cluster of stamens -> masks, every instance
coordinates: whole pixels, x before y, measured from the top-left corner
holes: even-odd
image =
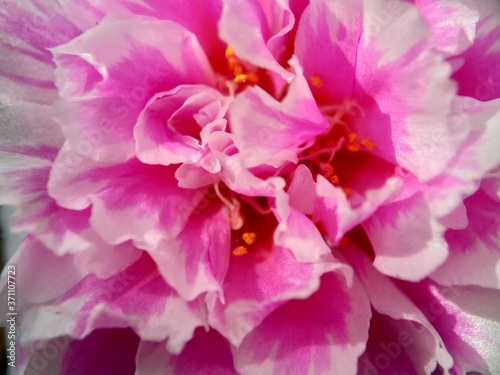
[[[246,254],[257,241],[257,233],[249,228],[249,222],[243,213],[242,204],[246,204],[252,210],[261,215],[267,215],[271,213],[271,209],[263,209],[253,198],[240,196],[238,200],[233,193],[229,199],[221,192],[218,182],[214,186],[214,191],[223,204],[226,206],[229,216],[232,235],[233,248],[232,253],[235,256],[241,256]]]
[[[316,138],[311,146],[307,147],[299,158],[299,162],[306,164],[314,174],[319,174],[328,179],[333,185],[337,186],[341,185],[340,176],[335,172],[334,159],[336,153],[343,149],[353,153],[365,150],[370,151],[375,149],[374,143],[368,138],[360,138],[359,135],[351,131],[346,119],[357,115],[365,116],[363,109],[353,100],[347,100],[340,105],[331,105],[321,106],[320,108],[325,118],[329,121],[330,125],[329,129],[322,135]],[[310,81],[312,86],[318,88],[323,87],[323,82],[319,76],[311,76]],[[343,190],[347,196],[352,195],[352,189],[343,185]]]
[[[225,56],[228,63],[229,69],[232,75],[233,82],[239,85],[251,85],[255,84],[260,80],[256,72],[252,70],[246,68],[240,59],[236,56],[232,47],[228,45],[225,52]],[[236,88],[232,87],[233,91]]]

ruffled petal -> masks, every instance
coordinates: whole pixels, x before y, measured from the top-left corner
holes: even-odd
[[[140,113],[155,93],[170,90],[181,84],[214,84],[215,80],[212,69],[201,47],[193,34],[174,22],[143,19],[113,21],[107,18],[93,28],[69,43],[53,49],[55,60],[58,65],[57,73],[61,78],[58,82],[59,91],[66,92],[75,86],[74,80],[81,81],[82,71],[81,64],[87,65],[86,70],[100,75],[91,88],[63,98],[59,105],[58,115],[67,140],[73,149],[96,160],[120,162],[124,161],[135,155],[133,129]],[[172,50],[183,51],[178,58],[171,54]],[[80,65],[75,65],[74,60],[80,61]]]
[[[476,28],[480,14],[478,4],[472,0],[461,0],[451,2],[447,0],[429,1],[431,0],[413,0],[421,13],[430,25],[433,35],[434,43],[438,49],[447,55],[452,56],[457,55],[461,53],[471,46],[475,38]]]
[[[209,198],[205,198],[192,214],[183,231],[173,239],[162,242],[158,248],[148,251],[157,264],[160,272],[168,283],[172,287],[184,298],[189,301],[206,292],[217,292],[220,299],[224,300],[222,286],[229,264],[231,237],[229,219],[225,207],[220,204],[210,202]]]
[[[81,158],[75,166],[67,164],[74,154],[69,150],[63,150],[56,160],[49,183],[49,192],[61,206],[76,209],[84,209],[92,204],[91,226],[104,240],[111,244],[117,244],[132,239],[139,248],[156,248],[162,240],[173,237],[181,231],[190,215],[204,195],[201,191],[180,189],[174,176],[175,168],[169,167],[145,165],[134,159],[122,164],[104,164]],[[149,183],[144,184],[145,178]]]
[[[243,374],[288,374],[292,373],[313,374],[330,374],[335,373],[356,374],[358,356],[364,351],[368,335],[369,320],[371,315],[369,302],[359,282],[355,281],[348,287],[342,275],[335,273],[327,273],[321,279],[321,287],[307,299],[290,301],[278,308],[244,339],[240,346],[233,349],[236,369]]]
[[[262,3],[256,0],[247,0],[239,1],[235,4],[233,0],[223,0],[223,9],[219,25],[219,35],[227,44],[232,46],[237,56],[242,59],[258,67],[264,68],[277,74],[287,81],[289,81],[293,78],[293,74],[280,65],[273,54],[279,45],[279,39],[291,29],[294,22],[294,18],[288,6],[287,2],[279,2],[273,10],[266,9],[271,12],[276,11],[276,18],[273,20],[278,22],[269,22]]]
[[[443,236],[445,229],[433,216],[428,203],[421,192],[417,192],[409,196],[380,207],[363,225],[375,252],[374,266],[381,272],[390,276],[413,281],[421,280],[432,272],[445,261],[448,255],[448,247]]]
[[[488,288],[500,288],[500,224],[498,220],[498,212],[500,212],[500,202],[490,198],[482,189],[464,201],[467,212],[468,224],[463,230],[448,230],[445,235],[450,251],[450,255],[445,263],[432,274],[431,278],[443,285],[476,285]]]
[[[34,0],[10,0],[2,2],[0,14],[0,85],[2,89],[0,99],[1,103],[11,103],[22,101],[44,104],[50,104],[58,97],[54,78],[54,65],[51,54],[47,49],[67,42],[81,33],[64,11],[58,1],[44,3]]]
[[[279,153],[283,151],[289,151],[293,154],[301,146],[327,130],[329,125],[318,109],[296,59],[291,59],[291,65],[296,69],[296,76],[291,83],[286,96],[280,103],[259,87],[249,88],[236,97],[230,108],[229,113],[231,128],[237,147],[244,156],[244,164],[247,168],[264,164],[272,164],[279,167],[285,160],[279,158]]]
[[[223,286],[225,299],[224,306],[220,301],[216,301],[212,310],[209,314],[210,325],[216,329],[234,345],[239,345],[245,336],[261,323],[268,314],[287,301],[293,298],[306,298],[318,288],[321,275],[329,271],[337,269],[341,272],[349,273],[345,266],[333,261],[318,263],[298,263],[290,250],[275,246],[269,248],[255,247],[245,255],[240,257],[232,257]]]
[[[91,275],[85,277],[61,298],[53,302],[31,308],[23,314],[22,324],[25,328],[20,339],[23,345],[38,340],[44,340],[63,335],[68,335],[75,338],[83,338],[97,328],[120,328],[131,327],[143,340],[162,341],[168,337],[168,349],[173,353],[179,353],[186,342],[190,340],[195,328],[204,324],[205,319],[203,308],[198,301],[187,303],[170,288],[159,274],[154,262],[145,254],[141,259],[120,273],[103,280]],[[184,325],[178,325],[181,320]]]
[[[415,285],[407,283],[402,284],[405,291],[411,297],[442,337],[447,349],[454,359],[452,373],[463,374],[470,372],[478,372],[484,374],[494,374],[500,372],[500,359],[498,351],[492,349],[498,347],[500,338],[500,311],[498,307],[500,303],[500,295],[498,290],[487,289],[478,287],[443,287],[427,280]]]
[[[390,278],[382,274],[375,269],[366,255],[354,245],[350,244],[345,247],[346,256],[363,285],[373,308],[376,312],[373,316],[370,325],[370,337],[365,355],[360,360],[359,371],[381,370],[391,371],[391,373],[403,373],[403,369],[415,374],[427,374],[432,372],[438,365],[445,369],[451,369],[453,362],[452,358],[443,344],[443,340],[432,324],[420,310],[420,306],[416,305]]]
[[[464,53],[454,60],[459,67],[452,77],[459,84],[459,95],[466,96],[482,101],[488,101],[500,98],[500,79],[497,67],[500,62],[500,47],[497,42],[500,36],[500,5],[495,0],[486,0],[478,3],[480,11],[480,20],[477,25],[476,34],[473,45],[468,49]]]
[[[223,95],[208,86],[199,86],[180,86],[168,92],[156,94],[149,101],[139,117],[134,129],[134,134],[136,142],[136,152],[138,159],[147,164],[158,164],[167,165],[179,163],[193,163],[199,161],[203,155],[200,134],[203,124],[194,120],[202,115],[202,110],[212,104],[216,105],[220,110],[223,106]],[[205,123],[216,119],[203,119]]]

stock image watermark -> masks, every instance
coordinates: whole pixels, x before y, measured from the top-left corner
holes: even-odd
[[[16,265],[12,264],[7,267],[7,309],[8,311],[6,315],[6,334],[7,338],[6,345],[8,366],[15,367],[16,363],[16,326],[17,322],[16,299]]]

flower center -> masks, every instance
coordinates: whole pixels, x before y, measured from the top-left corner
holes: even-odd
[[[340,105],[333,104],[319,107],[324,116],[329,121],[330,126],[326,132],[315,139],[310,146],[306,147],[299,157],[299,162],[307,166],[315,178],[320,174],[336,186],[342,186],[341,176],[337,173],[338,165],[340,161],[336,156],[339,152],[356,153],[363,151],[372,151],[375,147],[374,143],[367,138],[360,138],[359,135],[351,131],[349,124],[358,113],[364,117],[363,109],[353,100],[347,100]],[[311,83],[315,86],[322,85],[321,79],[316,76],[311,76]],[[348,197],[353,191],[349,187],[343,186],[344,191]],[[342,158],[342,163],[344,163],[346,158]]]
[[[225,84],[229,91],[230,95],[233,95],[237,92],[242,90],[247,87],[255,84],[259,82],[259,77],[257,73],[257,69],[246,64],[239,59],[234,52],[232,46],[228,45],[225,52],[225,55],[230,73],[230,78],[225,80]]]
[[[272,235],[272,229],[276,226],[275,219],[265,197],[248,197],[235,193],[230,190],[223,184],[215,183],[213,187],[215,193],[220,200],[226,207],[229,217],[232,234],[232,254],[235,256],[242,256],[254,249],[268,239],[270,234]]]

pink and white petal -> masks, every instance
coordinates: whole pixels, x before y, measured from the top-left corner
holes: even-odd
[[[76,262],[72,255],[57,256],[40,242],[33,238],[33,236],[29,236],[24,239],[19,248],[8,263],[18,266],[18,275],[16,275],[16,286],[18,293],[23,296],[18,301],[18,306],[19,311],[24,311],[23,306],[38,304],[47,302],[61,296],[75,285],[86,275],[86,269]],[[5,267],[2,273],[2,293],[6,293],[8,267]]]
[[[459,285],[476,285],[488,288],[500,289],[500,224],[498,220],[498,212],[500,212],[500,202],[490,198],[482,189],[466,199],[464,203],[467,210],[468,224],[466,228],[459,230],[449,230],[444,234],[449,247],[450,255],[444,264],[439,267],[430,277],[442,285],[450,286]]]
[[[111,244],[117,244],[131,239],[139,248],[156,248],[162,240],[174,237],[182,230],[187,221],[189,216],[203,197],[203,193],[196,190],[185,190],[178,187],[174,177],[175,169],[168,167],[161,167],[151,166],[151,168],[144,168],[131,175],[123,175],[112,181],[102,190],[92,197],[92,215],[90,220],[92,228],[106,241]],[[130,194],[123,194],[124,191],[130,191]],[[143,183],[148,180],[148,184]]]
[[[276,215],[279,223],[274,234],[274,244],[291,250],[299,262],[318,262],[331,259],[331,250],[314,224],[308,217],[296,209],[290,206],[289,197],[284,191],[279,191],[276,200]]]
[[[299,263],[291,251],[277,246],[266,248],[262,245],[256,246],[244,256],[231,258],[229,268],[223,286],[225,301],[224,305],[217,300],[209,313],[209,323],[235,346],[240,345],[245,336],[261,323],[268,314],[287,301],[294,298],[303,299],[311,295],[319,286],[319,279],[324,273],[334,270],[347,275],[350,280],[350,270],[344,265],[332,260],[319,263]]]
[[[81,68],[75,68],[74,59],[80,59],[87,63],[101,75],[101,82],[95,82],[92,88],[75,96],[65,98],[58,104],[59,114],[65,135],[74,151],[84,147],[83,142],[91,149],[87,156],[99,160],[119,162],[127,160],[135,154],[133,134],[133,128],[140,113],[150,98],[156,93],[170,90],[181,84],[214,84],[215,78],[209,63],[201,47],[193,34],[181,26],[169,21],[161,21],[144,18],[138,19],[113,21],[106,18],[101,23],[65,45],[52,49],[58,67],[57,74],[67,79],[57,81],[62,92],[75,85],[72,80],[80,81]],[[172,54],[172,50],[182,51],[180,55]]]
[[[374,366],[383,370],[385,360],[379,357],[388,356],[393,360],[400,355],[393,356],[395,350],[399,350],[399,354],[404,354],[406,362],[419,373],[431,373],[438,364],[445,369],[451,368],[453,361],[443,344],[443,340],[428,319],[412,301],[392,280],[375,269],[367,255],[363,253],[361,249],[349,243],[345,249],[344,253],[352,266],[363,285],[373,308],[377,312],[372,318],[378,321],[371,321],[370,336],[367,351],[367,357],[359,361],[367,368]],[[380,340],[390,340],[394,343],[383,342]],[[387,338],[392,334],[396,335],[391,339]],[[391,349],[392,353],[386,351]]]
[[[266,13],[261,3],[257,0],[247,0],[241,1],[223,0],[223,8],[221,17],[219,23],[219,32],[220,38],[233,47],[235,54],[243,60],[281,76],[285,80],[290,82],[294,75],[279,64],[271,49],[276,50],[277,45],[281,36],[287,33],[292,28],[293,22],[293,16],[286,2],[278,2],[275,7],[276,14],[279,21],[274,20],[268,20]]]
[[[314,77],[319,77],[321,84],[311,84],[313,92],[321,104],[340,104],[347,98],[352,97],[355,78],[356,52],[362,31],[362,20],[361,1],[341,2],[330,2],[315,0],[310,3],[303,13],[299,22],[295,43],[295,52],[304,70],[304,75],[308,81]]]
[[[128,242],[115,247],[96,241],[95,247],[81,252],[75,255],[71,254],[58,255],[53,252],[34,236],[30,235],[24,239],[19,248],[10,260],[10,264],[16,264],[22,271],[16,277],[18,290],[23,296],[19,303],[20,312],[23,306],[45,303],[63,295],[86,276],[92,274],[100,278],[108,278],[121,272],[139,259],[143,252],[136,249]],[[5,267],[3,277],[7,276],[7,269]]]
[[[481,188],[483,191],[490,199],[500,202],[500,168],[497,169],[487,174],[481,183]]]
[[[222,4],[220,0],[209,1],[201,0],[192,0],[188,2],[180,2],[176,0],[130,0],[125,2],[120,0],[111,0],[105,1],[91,0],[99,10],[107,14],[118,14],[122,17],[132,18],[136,16],[146,16],[164,20],[170,20],[182,26],[193,33],[206,53],[213,66],[219,67],[227,65],[224,55],[226,45],[219,38],[217,24],[221,16]]]
[[[338,243],[347,232],[363,222],[371,216],[391,198],[398,192],[402,185],[400,178],[396,176],[387,178],[381,186],[374,187],[370,186],[364,193],[364,196],[357,196],[357,202],[351,201],[347,198],[343,190],[333,185],[320,174],[317,178],[316,191],[316,202],[314,218],[322,222],[331,241]]]
[[[241,152],[245,153],[245,166],[251,167],[270,162],[279,152],[289,150],[293,151],[325,131],[329,128],[329,124],[318,109],[310,90],[296,59],[294,58],[289,62],[296,71],[296,75],[290,86],[286,96],[281,102],[277,101],[262,89],[258,87],[250,88],[239,94],[231,105],[229,112],[231,130],[234,135],[236,144]]]
[[[421,191],[409,196],[381,207],[362,224],[373,246],[375,254],[374,266],[381,272],[386,275],[407,280],[418,281],[429,275],[445,262],[449,252],[443,236],[445,229],[433,216],[427,201]]]
[[[92,204],[91,226],[107,243],[116,244],[132,239],[138,248],[155,248],[164,239],[173,237],[181,231],[191,212],[203,197],[203,192],[195,190],[185,190],[178,187],[174,176],[175,167],[156,166],[143,164],[136,159],[117,165],[100,163],[81,158],[81,165],[71,168],[65,165],[65,152],[59,154],[49,184],[49,192],[60,205],[76,209],[82,209]]]
[[[316,185],[311,172],[305,165],[299,164],[295,170],[287,191],[290,206],[298,210],[306,215],[312,215],[314,211],[316,197],[312,194],[309,193],[316,190]]]
[[[207,197],[204,204],[209,206],[201,210],[195,210],[192,214],[183,231],[176,237],[161,243],[158,248],[148,252],[158,265],[159,271],[170,286],[176,290],[183,299],[190,301],[207,292],[216,292],[222,302],[224,299],[222,286],[229,264],[231,240],[230,225],[226,209],[222,204],[210,203]]]
[[[49,126],[53,123],[44,121],[44,113],[35,105],[16,105],[12,105],[14,114],[13,118],[5,117],[5,127],[1,129],[5,137],[0,147],[0,152],[6,171],[2,171],[2,184],[0,202],[17,205],[17,210],[13,218],[13,227],[15,231],[32,233],[49,248],[59,254],[83,250],[89,246],[89,242],[82,237],[82,232],[87,228],[91,210],[76,211],[60,207],[55,202],[47,193],[47,183],[51,169],[50,165],[56,156],[60,140],[56,128]],[[33,108],[33,115],[40,122],[32,122],[43,126],[47,125],[45,132],[34,129],[29,135],[25,134],[24,127],[13,129],[9,125],[18,117],[21,122],[16,124],[23,124],[26,117],[19,115],[16,111]],[[45,133],[54,130],[52,139]],[[25,130],[31,130],[28,123]]]
[[[495,67],[500,63],[500,45],[498,42],[500,35],[500,6],[497,1],[490,0],[478,2],[481,17],[479,23],[477,24],[476,37],[472,46],[455,60],[460,67],[454,74],[453,78],[459,85],[459,95],[466,96],[482,101],[488,101],[500,98],[500,79],[498,71]]]
[[[43,3],[36,0],[3,0],[0,14],[0,85],[2,89],[0,99],[1,103],[12,103],[22,101],[44,104],[50,104],[58,97],[54,80],[54,65],[51,54],[47,49],[67,42],[82,32],[73,24],[71,19],[66,15],[58,2]]]
[[[193,338],[186,345],[182,352],[178,355],[172,355],[166,350],[166,346],[164,342],[156,343],[143,341],[140,343],[136,359],[137,369],[136,375],[161,375],[167,373],[174,375],[204,375],[208,374],[227,375],[236,375],[229,343],[216,331],[212,330],[205,332],[202,328],[198,328],[195,332]]]
[[[480,180],[500,164],[500,154],[498,150],[500,146],[500,128],[498,124],[500,117],[500,99],[485,103],[469,98],[456,98],[452,120],[457,128],[469,128],[470,132],[466,136],[460,146],[459,151],[451,161],[443,173],[422,186],[426,196],[430,203],[435,216],[441,218],[449,214],[459,206],[464,197],[469,196],[477,190]]]
[[[199,85],[188,86],[183,84],[167,92],[155,94],[148,102],[145,108],[140,114],[134,129],[134,135],[136,142],[136,155],[143,163],[168,165],[178,163],[194,163],[202,157],[200,141],[201,125],[196,122],[195,118],[201,110],[211,103],[219,103],[222,108],[223,96],[214,89],[207,86]]]
[[[353,99],[363,110],[362,115],[355,118],[354,131],[362,137],[369,137],[376,146],[374,153],[410,171],[422,181],[427,181],[441,173],[456,152],[461,140],[450,127],[447,120],[451,104],[456,92],[456,85],[450,80],[451,68],[443,59],[442,55],[435,50],[430,30],[415,5],[401,0],[390,4],[382,0],[364,2],[364,23],[366,31],[358,45],[356,71],[358,82]],[[379,14],[389,14],[382,18]]]
[[[250,197],[258,196],[265,197],[275,197],[277,190],[283,190],[286,184],[285,180],[280,177],[271,177],[264,180],[256,176],[245,166],[248,154],[247,152],[239,152],[234,143],[232,134],[220,131],[216,131],[210,137],[208,144],[211,152],[220,164],[222,169],[218,176],[232,191]],[[251,155],[255,154],[251,149]]]
[[[25,103],[18,103],[14,104],[0,104],[0,121],[2,125],[0,129],[0,175],[2,176],[0,186],[0,204],[20,204],[34,198],[31,184],[22,183],[22,179],[33,175],[31,183],[36,182],[44,172],[50,166],[62,144],[63,139],[58,126],[52,119],[53,111],[49,106]]]
[[[94,26],[104,18],[105,14],[100,10],[97,7],[94,0],[58,0],[64,10],[64,12],[80,30],[87,30]]]
[[[476,28],[480,15],[477,2],[473,0],[461,0],[457,1],[443,0],[434,1],[426,0],[413,0],[423,16],[429,24],[431,28],[436,48],[449,56],[457,55],[463,52],[472,45],[475,38]]]
[[[183,164],[175,171],[175,176],[178,181],[180,187],[184,189],[195,189],[202,188],[215,183],[220,179],[215,175],[209,172],[205,169],[199,166],[190,164]]]
[[[454,359],[454,373],[463,374],[470,372],[478,372],[484,374],[497,374],[500,370],[500,358],[498,352],[491,349],[498,347],[500,338],[500,295],[498,290],[470,286],[466,287],[444,287],[427,280],[418,284],[401,283],[402,288],[414,301],[424,313],[443,339],[447,349]]]
[[[371,313],[369,301],[360,283],[355,280],[350,287],[346,285],[345,277],[333,272],[322,275],[320,288],[308,298],[289,301],[267,316],[260,325],[249,334],[238,347],[233,349],[235,366],[241,374],[288,374],[292,373],[315,374],[330,374],[335,373],[356,374],[358,357],[364,352],[368,337],[368,330]]]
[[[175,293],[164,281],[150,257],[144,254],[141,259],[120,273],[104,280],[91,275],[85,277],[59,300],[34,307],[24,313],[21,323],[25,328],[21,336],[21,343],[26,343],[53,338],[62,335],[68,335],[74,338],[83,338],[97,328],[131,328],[143,339],[153,341],[162,341],[168,337],[168,350],[174,353],[179,353],[186,342],[190,340],[196,327],[204,325],[205,313],[201,301],[186,302]],[[183,324],[179,325],[180,320]]]

